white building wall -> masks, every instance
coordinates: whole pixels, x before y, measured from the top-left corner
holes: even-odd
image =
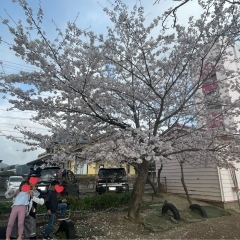
[[[240,96],[239,92],[236,91],[232,88],[235,82],[236,81],[240,81],[239,77],[233,77],[226,74],[220,71],[217,71],[217,80],[220,87],[219,90],[221,99],[230,98],[232,103],[236,102],[239,98]],[[224,68],[225,71],[230,73],[231,71],[238,72],[239,72],[240,68],[240,64],[238,60],[240,57],[240,48],[239,46],[235,44],[234,46],[230,47],[227,48],[227,51],[229,54],[224,62]],[[227,126],[232,126],[233,124],[237,124],[235,125],[239,130],[240,128],[240,116],[233,115],[227,116],[229,115],[225,115],[224,118],[224,125]],[[238,111],[239,109],[234,108]]]
[[[205,166],[201,165],[193,167],[189,164],[184,164],[184,176],[186,185],[188,189],[189,193],[192,198],[226,203],[238,201],[237,194],[232,188],[234,186],[231,174],[229,169],[220,169],[214,164]],[[185,194],[181,181],[181,169],[177,160],[175,161],[168,161],[168,163],[163,166],[161,178],[166,177],[167,192]],[[240,77],[237,76],[233,78],[222,71],[216,71],[216,79],[219,86],[220,99],[230,98],[232,103],[240,98],[240,93],[231,88],[231,80],[240,80]],[[236,59],[240,59],[240,48],[238,45],[234,45],[226,50],[230,53],[227,59],[225,60],[224,65],[226,71],[231,71],[231,70],[240,72],[240,62],[233,61]],[[240,116],[236,115],[234,116],[223,115],[223,122],[224,126],[236,126],[240,130]],[[233,163],[239,169],[236,173],[236,177],[240,188],[240,163]],[[206,117],[198,120],[199,125],[206,123]],[[214,56],[219,51],[216,47],[209,55]],[[160,163],[156,163],[156,168],[160,169]],[[199,89],[199,93],[204,95],[202,89]],[[210,113],[214,112],[214,109],[210,109]],[[217,108],[215,112],[219,112]]]
[[[225,61],[224,65],[226,69],[230,70],[237,72],[239,72],[240,68],[240,61],[239,63],[240,55],[240,48],[239,46],[235,44],[234,46],[228,49],[228,51],[232,53],[229,57],[228,55],[229,60]],[[226,118],[225,124],[229,124],[233,123],[233,122],[237,124],[237,128],[239,131],[240,127],[240,116],[232,116],[234,117]],[[231,84],[230,83],[230,88],[228,90],[228,96],[232,97],[231,98],[231,101],[234,102],[238,100],[240,96],[239,92],[235,91],[231,89]],[[236,77],[232,78],[228,78],[227,80],[229,84],[231,81],[231,80],[236,81],[240,81],[239,77]],[[222,90],[226,91],[226,89],[224,89]],[[218,79],[221,79],[221,75],[220,78]]]
[[[209,79],[205,79],[202,85],[202,89],[199,89],[198,94],[202,95],[205,100],[203,101],[206,105],[206,116],[198,119],[199,126],[206,123],[208,120],[207,114],[211,118],[211,114],[225,112],[226,108],[230,107],[225,104],[221,109],[215,108],[217,109],[211,108],[213,107],[208,108],[207,99],[211,99],[211,96],[215,100],[219,98],[219,103],[222,100],[229,100],[233,103],[237,101],[240,97],[239,92],[234,90],[234,85],[235,81],[240,82],[240,76],[232,77],[232,71],[236,72],[234,73],[240,72],[240,62],[237,60],[240,59],[240,47],[235,44],[235,45],[227,48],[226,51],[228,54],[225,58],[222,68],[217,70],[215,76],[213,70],[213,76],[209,76]],[[228,113],[219,118],[219,120],[225,127],[227,126],[236,127],[240,130],[240,116]],[[209,52],[205,61],[206,66],[213,64],[215,64],[214,56],[218,56],[221,50],[219,49],[222,47],[216,44],[214,48]],[[212,90],[207,90],[204,86],[208,83],[212,83]],[[213,116],[213,123],[219,121]],[[204,73],[205,65],[202,70],[202,73]],[[220,45],[225,43],[220,41]],[[200,78],[196,75],[196,79]],[[212,82],[216,80],[216,84]],[[239,109],[234,108],[238,111]],[[220,119],[223,118],[223,121]],[[211,100],[209,101],[211,104]]]
[[[219,169],[220,177],[222,183],[223,197],[223,202],[231,202],[238,201],[238,197],[237,196],[238,192],[234,191],[233,190],[234,185],[232,177],[230,170],[231,169]],[[236,178],[237,178],[238,185],[240,188],[240,163],[234,163],[235,167],[239,169],[238,171],[235,171]]]

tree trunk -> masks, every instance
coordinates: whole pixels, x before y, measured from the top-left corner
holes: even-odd
[[[154,192],[154,195],[158,195],[156,194],[158,193],[156,188],[154,182],[152,182],[150,178],[147,176],[147,180],[151,186]]]
[[[163,166],[163,164],[160,165],[162,166],[158,169],[157,182],[158,187],[157,191],[160,192],[161,190],[161,188],[160,177]]]
[[[180,161],[181,173],[181,181],[185,192],[187,197],[187,199],[190,205],[191,204],[192,204],[191,198],[190,198],[187,187],[185,183],[184,177],[183,166],[183,161]]]
[[[138,167],[138,176],[133,186],[133,190],[131,195],[130,206],[128,212],[128,214],[129,220],[134,221],[138,221],[140,208],[141,208],[142,198],[144,193],[144,189],[146,182],[148,174],[149,161],[144,160],[143,161]]]

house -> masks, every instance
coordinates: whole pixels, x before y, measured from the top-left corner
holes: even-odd
[[[85,175],[97,175],[98,173],[98,169],[101,167],[114,167],[111,165],[103,159],[104,160],[98,160],[94,162],[90,163],[82,163],[76,159],[72,158],[74,159],[70,160],[66,163],[64,163],[60,164],[62,168],[65,168],[70,170],[76,174]],[[27,165],[32,166],[36,165],[38,166],[51,160],[54,155],[55,154],[64,150],[64,148],[60,146],[56,149],[47,149],[46,151],[41,154],[39,154],[37,159],[27,163]],[[93,140],[85,139],[81,141],[78,147],[69,147],[69,150],[74,153],[79,152],[80,152],[84,149],[88,148],[90,144],[93,144],[103,137],[101,136]],[[126,162],[121,162],[123,163],[119,163],[119,166],[113,166],[116,167],[124,167],[128,175],[136,176],[136,172],[135,169],[131,165]]]
[[[194,199],[200,200],[213,203],[219,206],[226,208],[240,208],[239,193],[233,189],[240,187],[240,163],[234,162],[229,162],[229,168],[222,168],[218,167],[216,163],[210,163],[204,160],[200,163],[186,157],[186,161],[182,165],[183,167],[184,179],[188,192],[189,196]],[[181,170],[180,162],[182,158],[178,159],[177,156],[171,160],[166,162],[163,166],[161,173],[161,182],[167,192],[176,193],[186,195],[181,180],[182,175]],[[176,123],[172,131],[185,132],[190,128]],[[230,136],[222,135],[217,137],[223,141],[223,142],[230,139]],[[160,169],[162,163],[156,162],[156,168]],[[237,172],[234,168],[239,169]]]
[[[28,166],[32,167],[36,165],[37,166],[39,166],[43,164],[52,159],[52,156],[54,156],[54,151],[51,149],[47,149],[46,151],[38,155],[37,159],[34,160],[27,163]]]
[[[218,44],[216,43],[210,53],[207,55],[206,62],[204,63],[201,75],[203,81],[201,87],[198,91],[203,98],[206,113],[208,114],[207,119],[203,120],[207,122],[209,128],[236,126],[239,131],[240,127],[240,116],[237,114],[224,114],[223,109],[224,104],[226,109],[228,107],[227,103],[228,101],[234,103],[238,100],[240,96],[239,91],[236,91],[233,86],[235,81],[238,82],[239,73],[240,65],[239,58],[240,60],[240,47],[236,44],[230,47],[226,47],[226,52],[228,52],[228,55],[224,57],[224,61],[221,66],[221,69],[218,68],[214,62],[210,62],[214,59],[218,58],[224,46],[226,39],[220,39]],[[238,104],[235,104],[235,110],[239,111]],[[203,121],[199,119],[199,124]],[[227,100],[226,103],[223,101]]]
[[[238,198],[238,192],[233,190],[233,187],[240,186],[240,171],[236,171],[232,168],[227,169],[219,168],[216,164],[200,165],[191,165],[187,163],[183,163],[183,167],[185,183],[187,187],[190,197],[196,199],[200,200],[214,203],[222,207],[227,208],[240,208],[240,204]],[[165,178],[166,182],[162,182],[167,192],[181,194],[185,194],[184,189],[181,182],[181,171],[179,162],[177,160],[169,161],[163,167],[161,174],[161,179]],[[234,163],[236,168],[240,169],[240,163]],[[160,169],[160,164],[157,162],[157,169]]]
[[[98,169],[102,167],[106,167],[104,168],[111,167],[121,167],[125,168],[127,174],[131,176],[135,176],[137,174],[135,170],[132,165],[131,165],[126,162],[121,163],[117,166],[115,165],[111,165],[107,162],[103,160],[100,160],[92,163],[87,166],[88,168],[87,167],[88,171],[88,174],[95,175],[98,173]]]
[[[239,192],[232,189],[240,186],[240,163],[234,162],[230,162],[230,167],[227,169],[219,167],[214,163],[202,165],[184,163],[183,168],[185,181],[190,197],[196,199],[215,203],[225,208],[240,208]],[[220,128],[225,129],[229,126],[235,125],[240,130],[240,125],[238,122],[240,118],[237,114],[235,116],[221,115],[222,110],[221,99],[226,98],[230,99],[234,101],[240,97],[239,93],[227,87],[227,84],[231,82],[231,80],[235,78],[230,75],[227,75],[227,71],[236,70],[240,69],[240,65],[239,61],[235,62],[232,60],[240,58],[240,47],[236,45],[228,48],[227,50],[230,54],[224,62],[226,73],[215,69],[214,65],[210,62],[206,63],[203,69],[202,75],[207,74],[208,76],[204,78],[200,91],[204,99],[205,108],[208,115],[206,119],[201,119],[201,121],[205,121],[208,128]],[[181,171],[180,164],[177,159],[169,161],[164,165],[160,176],[165,178],[166,182],[163,183],[168,192],[174,193],[185,194],[181,181]],[[212,52],[210,54],[213,58],[220,50],[217,48],[221,45],[216,45]],[[160,167],[160,163],[156,163],[158,170]],[[236,170],[232,166],[231,164],[235,166]]]

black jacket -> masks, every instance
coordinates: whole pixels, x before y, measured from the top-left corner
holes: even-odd
[[[53,213],[56,213],[58,205],[58,203],[57,192],[52,190],[49,190],[49,191],[46,197],[45,202],[45,203],[47,210],[50,210],[52,214]]]

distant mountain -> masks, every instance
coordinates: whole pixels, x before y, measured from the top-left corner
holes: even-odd
[[[4,163],[0,163],[0,169],[4,168],[10,165]]]

